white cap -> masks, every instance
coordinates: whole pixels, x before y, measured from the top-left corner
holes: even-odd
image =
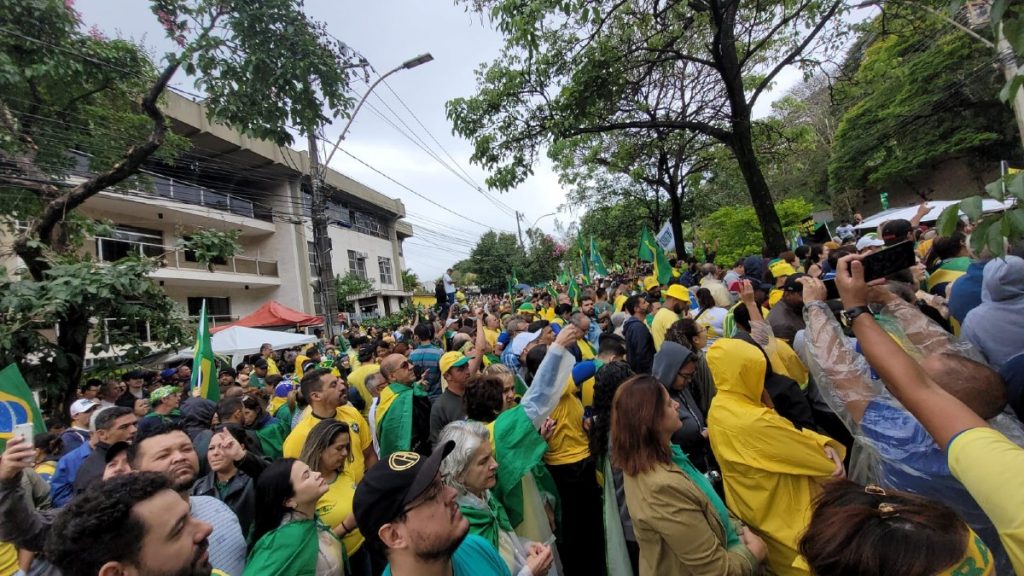
[[[860,252],[868,248],[879,247],[885,246],[885,242],[874,233],[867,233],[857,241],[856,246],[857,251]]]
[[[511,350],[513,354],[517,356],[520,355],[527,345],[533,342],[540,336],[543,329],[532,332],[526,332],[516,335],[511,344]]]
[[[100,404],[97,401],[83,398],[74,401],[70,407],[70,416],[73,418],[82,413],[87,412]]]

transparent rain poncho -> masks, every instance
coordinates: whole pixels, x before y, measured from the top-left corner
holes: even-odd
[[[979,534],[996,556],[1001,573],[1012,573],[1011,566],[994,527],[963,485],[951,475],[945,455],[921,425],[889,392],[860,351],[856,341],[846,336],[832,311],[821,301],[805,305],[805,355],[808,367],[822,398],[844,422],[855,438],[848,477],[860,483],[875,483],[882,486],[915,493],[949,505]],[[925,316],[913,305],[898,299],[885,305],[876,316],[882,326],[907,353],[918,360],[936,353],[955,353],[980,362],[981,356],[966,342],[960,341]],[[1005,411],[988,423],[1015,443],[1024,447],[1024,428],[1014,416]]]

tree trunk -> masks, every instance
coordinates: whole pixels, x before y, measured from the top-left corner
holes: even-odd
[[[90,330],[89,317],[76,308],[68,309],[66,317],[58,323],[58,333],[57,344],[66,356],[67,363],[62,371],[64,389],[63,402],[60,408],[60,414],[66,414],[69,406],[77,397],[78,387],[83,374],[83,363],[86,352],[88,335]]]
[[[674,189],[669,192],[670,205],[671,209],[670,216],[670,225],[674,238],[676,255],[680,260],[684,260],[687,256],[685,244],[685,239],[682,233],[682,200],[680,194]]]
[[[774,205],[767,182],[764,177],[759,161],[753,148],[749,122],[733,122],[735,136],[732,149],[748,188],[748,192],[762,230],[763,241],[771,254],[776,255],[788,249],[782,225]]]

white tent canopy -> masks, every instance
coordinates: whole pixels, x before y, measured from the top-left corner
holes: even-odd
[[[875,229],[885,222],[897,219],[911,220],[917,212],[917,205],[901,208],[892,208],[875,214],[861,222],[855,228],[859,230]],[[959,201],[929,201],[928,205],[932,208],[930,212],[922,218],[920,222],[932,222],[937,220],[944,209]],[[984,213],[1003,211],[1012,208],[1015,204],[1013,200],[1002,202],[986,198],[982,203],[982,208]],[[961,210],[960,215],[965,214]]]
[[[258,353],[262,344],[269,343],[276,349],[289,348],[315,342],[318,338],[311,334],[303,334],[238,326],[233,326],[218,332],[211,337],[211,345],[215,354],[232,357],[232,366],[237,365],[245,355]],[[192,357],[193,349],[189,348],[178,353],[185,357]]]

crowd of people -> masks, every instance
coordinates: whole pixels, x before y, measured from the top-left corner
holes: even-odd
[[[923,230],[916,220],[894,220],[859,238],[851,225],[834,241],[773,255],[750,255],[726,266],[681,260],[667,285],[635,266],[572,291],[556,283],[524,293],[460,298],[449,274],[438,285],[438,307],[407,325],[347,330],[301,349],[277,351],[268,345],[242,365],[219,370],[217,402],[191,394],[189,366],[86,382],[69,410],[70,424],[27,441],[13,437],[0,458],[0,574],[112,576],[121,574],[571,576],[737,575],[902,576],[1024,574],[1024,499],[1014,487],[1024,475],[1024,254],[1014,245],[1006,257],[971,253],[967,222],[949,237]],[[913,242],[919,264],[867,282],[862,259],[901,242]]]

